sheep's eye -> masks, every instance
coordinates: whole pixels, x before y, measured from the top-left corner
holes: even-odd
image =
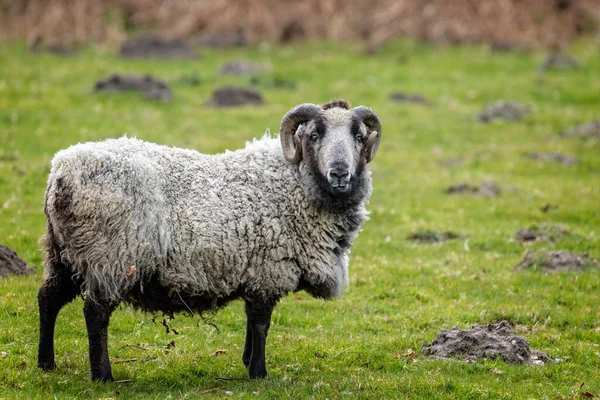
[[[366,135],[364,133],[360,132],[356,135],[356,137],[357,141],[362,142],[364,142],[366,138]]]
[[[313,131],[309,133],[309,138],[312,140],[317,140],[319,137],[319,133],[315,130],[313,130]]]

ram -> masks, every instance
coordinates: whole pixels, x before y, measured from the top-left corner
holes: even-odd
[[[236,298],[244,301],[247,320],[245,345],[242,358],[251,378],[266,377],[265,352],[266,339],[274,306],[286,293],[303,290],[318,298],[329,299],[338,297],[348,281],[348,253],[353,241],[367,217],[366,207],[371,191],[371,180],[367,165],[376,154],[381,138],[381,121],[368,107],[351,108],[345,101],[335,101],[322,106],[304,104],[294,107],[283,117],[279,139],[266,137],[249,143],[241,150],[211,155],[124,138],[75,145],[57,153],[52,162],[45,200],[47,231],[42,241],[45,252],[45,280],[38,294],[40,321],[38,366],[45,370],[55,369],[54,328],[59,309],[79,295],[84,298],[84,315],[87,329],[92,380],[113,381],[107,346],[108,319],[119,303],[123,302],[148,312],[201,312],[220,308]]]

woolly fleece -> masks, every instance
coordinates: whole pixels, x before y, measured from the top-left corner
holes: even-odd
[[[163,146],[125,137],[92,143],[77,144],[57,153],[52,162],[46,198],[48,233],[58,245],[61,259],[83,280],[82,293],[93,298],[121,301],[134,286],[142,288],[154,277],[160,285],[182,294],[226,298],[240,292],[263,298],[278,298],[291,291],[305,289],[314,296],[325,298],[338,297],[348,281],[348,250],[367,216],[365,206],[371,191],[370,173],[364,170],[359,201],[343,210],[334,210],[322,206],[321,191],[317,190],[304,164],[291,165],[284,158],[279,139],[265,136],[246,145],[244,149],[215,155],[205,155],[196,151]],[[52,263],[46,262],[46,277],[54,275]]]

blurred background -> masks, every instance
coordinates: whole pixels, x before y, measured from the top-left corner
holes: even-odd
[[[411,37],[430,42],[457,43],[487,43],[496,46],[547,46],[560,49],[577,36],[594,30],[597,25],[598,4],[596,0],[402,0],[223,0],[217,1],[167,0],[1,0],[0,5],[0,40],[24,40],[31,44],[41,43],[66,45],[88,42],[120,42],[133,30],[150,29],[169,37],[223,45],[236,46],[264,41],[285,43],[305,40],[364,41],[371,52],[391,39],[401,37]]]

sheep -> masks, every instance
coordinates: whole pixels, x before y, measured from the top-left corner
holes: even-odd
[[[351,108],[345,101],[333,101],[321,107],[307,103],[292,108],[282,119],[279,139],[266,136],[249,143],[241,150],[214,155],[201,154],[195,151],[158,145],[127,137],[74,145],[55,154],[49,175],[44,210],[48,227],[42,241],[45,254],[45,280],[38,293],[40,325],[38,367],[47,371],[56,368],[54,353],[54,326],[60,309],[79,295],[84,299],[84,314],[88,336],[91,376],[93,380],[114,381],[107,346],[107,332],[110,315],[121,302],[147,312],[172,314],[177,312],[198,313],[217,309],[236,299],[244,300],[247,320],[245,344],[242,359],[251,378],[266,377],[265,353],[266,339],[274,306],[289,292],[304,290],[314,297],[328,299],[339,297],[348,280],[348,251],[367,217],[366,205],[372,190],[370,173],[366,165],[375,157],[381,138],[381,120],[366,106]]]

